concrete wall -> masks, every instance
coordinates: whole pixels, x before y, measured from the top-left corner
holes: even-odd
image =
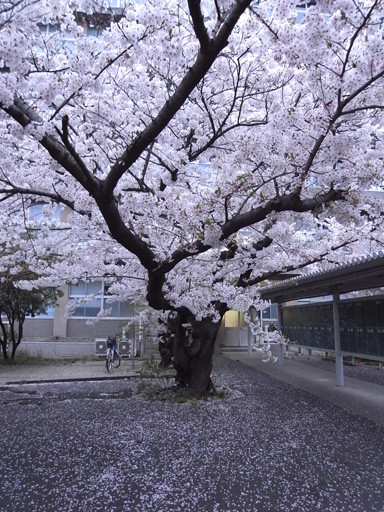
[[[106,337],[101,337],[91,341],[22,341],[17,352],[23,352],[34,357],[41,357],[47,359],[74,358],[93,358],[98,359],[105,356],[106,352]],[[155,345],[150,341],[143,340],[135,345],[126,346],[133,340],[120,341],[119,348],[120,354],[124,357],[130,357],[132,352],[137,356],[144,356],[148,350],[157,348],[157,344]],[[103,341],[101,350],[99,342]]]
[[[85,320],[77,319],[68,319],[67,324],[67,330],[66,337],[70,339],[90,339],[106,337],[110,335],[120,334],[122,331],[122,327],[126,324],[127,320],[116,320],[104,319],[94,324],[87,324]]]
[[[21,351],[31,356],[47,358],[48,359],[80,357],[95,357],[95,341],[71,341],[66,341],[64,342],[54,341],[36,342],[30,341],[22,341],[17,351]]]
[[[97,337],[108,337],[108,335],[114,335],[122,332],[122,327],[126,324],[126,320],[113,320],[105,319],[94,324],[87,324],[85,320],[79,319],[70,319],[66,320],[66,331],[59,332],[55,329],[54,318],[26,318],[24,325],[24,338],[33,341],[39,341],[43,339],[49,339],[53,340],[54,337],[65,338],[69,340],[93,340]]]
[[[236,347],[241,347],[245,349],[248,345],[248,328],[227,328],[222,325],[219,330],[218,337],[219,348]]]
[[[53,318],[27,318],[24,323],[23,330],[23,337],[31,339],[52,338],[53,334],[53,325],[54,321]]]

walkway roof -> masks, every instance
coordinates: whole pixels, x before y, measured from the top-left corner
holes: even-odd
[[[343,293],[374,288],[384,287],[384,252],[380,252],[365,257],[355,258],[346,263],[333,265],[328,268],[285,280],[261,289],[261,298],[276,303],[280,303],[303,298],[309,298],[321,296],[330,295],[336,292]]]

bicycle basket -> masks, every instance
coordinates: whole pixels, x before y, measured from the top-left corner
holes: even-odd
[[[111,348],[116,345],[116,341],[115,337],[113,337],[109,336],[107,340],[107,348]]]

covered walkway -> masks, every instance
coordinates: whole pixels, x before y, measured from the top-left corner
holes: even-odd
[[[279,316],[279,326],[281,330],[281,303],[306,298],[310,298],[331,295],[333,300],[333,314],[334,348],[336,360],[336,386],[344,387],[343,356],[340,345],[340,317],[339,310],[340,294],[376,288],[384,287],[384,253],[380,252],[369,256],[355,259],[343,264],[333,265],[327,269],[292,278],[264,288],[261,292],[261,298],[278,304]]]

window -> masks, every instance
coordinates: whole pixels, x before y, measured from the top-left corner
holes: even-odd
[[[58,25],[50,24],[41,24],[39,23],[38,25],[39,31],[43,34],[47,36],[55,33],[59,31],[59,27]]]
[[[99,37],[101,33],[101,29],[100,27],[92,26],[88,26],[87,29],[87,35],[90,37],[95,37],[95,38]]]
[[[277,320],[278,317],[277,306],[276,304],[271,304],[271,306],[266,309],[262,312],[262,318],[265,320]]]
[[[106,9],[124,9],[126,6],[127,0],[107,0],[103,2],[103,8]]]
[[[38,24],[39,31],[45,38],[49,37],[50,38],[55,37],[58,47],[62,47],[68,50],[72,51],[74,47],[73,43],[75,39],[73,35],[65,32],[62,32],[59,25],[49,24]],[[37,48],[38,53],[43,52],[43,48]]]
[[[31,220],[38,220],[43,218],[44,216],[44,208],[47,207],[51,208],[51,206],[50,205],[46,205],[43,203],[37,203],[28,207],[28,219]],[[56,219],[60,220],[61,210],[60,205],[55,205],[53,209],[50,214],[50,218],[52,219]]]
[[[297,8],[299,8],[304,9],[309,7],[310,6],[316,5],[317,1],[315,0],[311,0],[297,4]]]
[[[296,5],[297,15],[296,22],[300,24],[307,12],[309,7],[316,5],[317,1],[308,1]]]
[[[26,315],[26,318],[31,319],[29,318],[44,319],[53,319],[54,317],[54,313],[55,309],[54,306],[50,306],[49,308],[48,306],[45,313],[36,314],[35,313],[33,317],[31,314]]]
[[[70,285],[69,292],[69,300],[80,300],[88,296],[90,299],[83,303],[79,303],[72,315],[73,318],[95,318],[99,314],[101,310],[112,310],[108,318],[122,318],[127,319],[132,317],[134,313],[134,308],[132,303],[126,302],[111,301],[111,297],[108,293],[106,285],[101,281],[87,282],[81,280],[78,284]]]
[[[54,306],[51,306],[47,308],[45,313],[43,313],[36,315],[36,317],[41,318],[54,318],[54,314],[55,310]]]

